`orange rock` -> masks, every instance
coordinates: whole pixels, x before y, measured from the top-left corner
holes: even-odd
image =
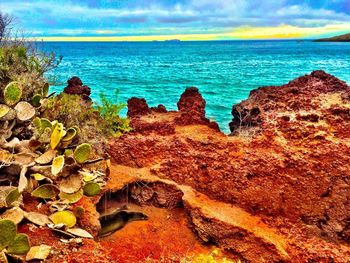
[[[213,127],[204,117],[203,102],[196,89],[187,90],[180,100],[179,112],[158,113],[153,111],[130,119],[136,130],[109,144],[109,151],[113,163],[131,167],[148,168],[154,175],[172,180],[180,184],[188,185],[211,198],[240,207],[249,213],[260,218],[269,226],[286,237],[295,237],[287,249],[288,253],[300,260],[322,260],[327,262],[333,258],[339,263],[341,258],[350,259],[349,245],[350,239],[349,210],[350,182],[350,114],[350,90],[346,83],[322,71],[315,71],[310,75],[304,76],[279,87],[265,87],[252,91],[248,99],[233,107],[232,136],[226,136]],[[315,240],[323,246],[316,246]]]

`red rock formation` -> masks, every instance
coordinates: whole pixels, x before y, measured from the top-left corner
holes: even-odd
[[[250,95],[248,99],[238,104],[233,106],[232,113],[234,118],[230,124],[231,131],[234,133],[240,128],[254,127],[257,126],[266,130],[271,124],[271,120],[276,114],[280,114],[279,118],[288,121],[288,114],[284,116],[280,113],[291,111],[309,111],[314,110],[318,111],[322,110],[320,103],[316,98],[323,94],[339,93],[345,99],[349,96],[348,87],[346,83],[320,70],[311,73],[311,75],[307,75],[296,79],[287,84],[280,87],[271,86],[269,87],[264,87],[251,91]],[[307,115],[315,115],[311,118],[318,118],[315,114],[307,113]],[[308,118],[305,114],[300,118]],[[329,114],[325,113],[323,115],[327,116]]]
[[[219,127],[217,123],[211,121],[205,117],[205,101],[196,87],[186,88],[186,91],[182,94],[178,104],[179,111],[177,112],[172,111],[167,114],[166,108],[162,105],[158,105],[158,107],[149,107],[145,99],[141,98],[132,98],[128,100],[128,117],[131,118],[131,123],[134,129],[142,133],[155,132],[162,134],[173,134],[177,125],[181,126],[195,124],[202,124],[207,125],[215,130],[219,131]],[[165,119],[159,121],[155,118],[154,121],[143,121],[146,119],[159,112]],[[173,120],[169,122],[163,120],[169,119],[169,118]]]
[[[150,113],[151,111],[145,99],[141,98],[137,98],[133,97],[134,98],[129,99],[127,103],[128,109],[128,114],[127,112],[128,117],[135,117],[140,115],[144,115]]]
[[[172,180],[180,184],[188,185],[210,197],[242,208],[249,213],[259,217],[272,228],[289,240],[287,251],[294,262],[320,261],[325,262],[350,262],[350,143],[350,89],[344,82],[322,71],[315,71],[310,75],[304,76],[279,87],[265,87],[252,91],[248,99],[233,107],[233,120],[230,125],[233,136],[227,136],[219,132],[215,126],[205,118],[204,111],[205,102],[196,89],[190,88],[182,95],[178,104],[179,112],[158,113],[151,110],[141,116],[130,116],[135,130],[110,144],[110,154],[114,163],[133,167],[148,167],[154,175]],[[240,247],[244,257],[259,263],[259,258],[254,258],[256,251],[249,252]],[[216,236],[223,236],[225,241],[224,247],[229,247],[227,243],[238,237],[226,238],[224,233],[219,232]]]
[[[82,81],[77,77],[75,76],[73,77],[67,81],[68,85],[64,88],[64,92],[68,94],[75,94],[80,95],[85,99],[89,100],[90,99],[89,97],[91,93],[91,89],[87,86],[83,85]]]
[[[206,103],[202,96],[196,87],[191,87],[186,89],[184,93],[182,94],[178,103],[177,104],[179,111],[182,114],[174,120],[177,125],[203,124],[207,125],[219,131],[219,127],[217,123],[211,121],[205,117],[205,107]]]

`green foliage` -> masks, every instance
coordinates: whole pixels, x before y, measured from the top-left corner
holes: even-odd
[[[121,117],[120,114],[121,110],[125,108],[126,104],[118,102],[118,98],[119,90],[115,90],[115,103],[110,102],[105,95],[106,94],[101,93],[100,96],[101,104],[97,105],[96,108],[100,115],[104,121],[102,128],[105,133],[110,134],[114,137],[119,137],[123,133],[131,131],[130,122],[128,118]]]
[[[62,93],[60,95],[49,99],[47,107],[47,112],[49,119],[55,119],[64,124],[64,126],[69,127],[77,125],[77,126],[82,127],[81,123],[90,119],[93,114],[94,114],[95,110],[91,107],[91,103],[86,102],[82,100],[82,98],[78,95],[74,95]]]
[[[10,221],[12,220],[2,219],[4,220],[0,220],[0,251],[7,247],[7,253],[19,255],[27,253],[29,251],[30,247],[28,236],[24,234],[17,234],[17,228],[14,222]]]
[[[0,250],[1,250],[7,247],[13,240],[15,238],[17,229],[15,224],[12,221],[3,219],[5,220],[0,220]]]
[[[33,196],[39,198],[47,199],[51,199],[55,198],[58,194],[59,193],[59,189],[55,185],[51,184],[44,184],[35,189],[31,194]]]
[[[111,103],[104,94],[101,94],[101,103],[94,106],[92,102],[81,98],[82,96],[62,93],[60,95],[49,99],[47,105],[45,112],[42,116],[50,119],[54,119],[64,124],[64,126],[76,129],[79,142],[94,141],[98,138],[109,136],[118,137],[123,133],[131,131],[129,119],[120,116],[120,112],[125,108],[126,104],[117,102],[115,103]],[[117,101],[118,95],[118,91],[115,92],[115,101]],[[79,126],[79,129],[74,128]]]
[[[24,99],[31,99],[34,94],[43,94],[43,91],[47,82],[43,76],[43,73],[48,70],[49,67],[53,67],[54,59],[53,55],[48,55],[48,56],[36,52],[36,50],[28,46],[24,43],[12,43],[10,42],[6,45],[2,45],[0,48],[0,88],[3,89],[10,81],[16,81],[23,85],[23,91]]]
[[[14,239],[11,243],[7,248],[7,252],[10,254],[22,255],[27,253],[30,249],[30,246],[28,236],[24,234],[17,234]]]

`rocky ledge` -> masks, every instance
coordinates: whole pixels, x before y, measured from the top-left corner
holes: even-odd
[[[145,187],[138,190],[138,194],[145,198],[135,198],[138,203],[150,200],[158,206],[167,207],[167,201],[172,195],[186,211],[190,227],[203,242],[212,243],[227,251],[232,257],[253,262],[350,262],[350,90],[346,83],[322,71],[315,71],[310,74],[296,79],[285,85],[277,87],[263,87],[253,91],[247,100],[232,107],[233,120],[230,124],[232,135],[226,135],[220,132],[218,126],[205,117],[205,102],[196,87],[187,89],[178,102],[179,111],[167,111],[163,105],[151,109],[144,99],[131,98],[128,102],[128,112],[134,131],[108,144],[113,167],[107,189],[117,191],[133,182],[162,183],[163,187]],[[164,191],[165,185],[172,185],[177,191]]]

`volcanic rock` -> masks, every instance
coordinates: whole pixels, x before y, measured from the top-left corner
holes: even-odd
[[[207,125],[219,131],[219,127],[216,123],[211,121],[205,117],[205,107],[206,103],[201,94],[199,92],[197,87],[191,87],[186,89],[184,93],[181,95],[180,99],[177,104],[181,116],[177,117],[175,121],[179,125],[202,124]]]
[[[69,84],[64,88],[64,92],[68,94],[74,94],[82,96],[83,98],[88,100],[90,99],[89,97],[91,93],[91,89],[88,86],[84,85],[83,84],[79,77],[74,76],[66,82]]]
[[[346,83],[322,71],[315,71],[310,74],[296,79],[285,85],[265,87],[252,91],[248,99],[234,106],[232,111],[233,120],[230,124],[232,135],[228,136],[220,132],[215,124],[209,121],[205,116],[205,103],[196,88],[187,89],[178,103],[179,111],[159,113],[151,110],[139,115],[130,115],[134,131],[110,143],[109,152],[113,163],[129,167],[147,169],[155,176],[189,186],[211,199],[242,209],[251,216],[258,217],[270,228],[287,240],[286,250],[292,262],[350,262],[350,206],[350,90]],[[207,223],[200,212],[192,211],[193,219],[200,223],[194,229],[200,229],[202,237],[211,237],[214,243],[239,254],[242,259],[259,262],[258,253],[265,245],[250,252],[244,249],[244,242],[248,242],[246,248],[254,238],[250,236],[235,249],[234,233],[214,219],[210,219],[212,223]],[[274,261],[273,251],[266,250]],[[238,221],[241,214],[236,214]]]

